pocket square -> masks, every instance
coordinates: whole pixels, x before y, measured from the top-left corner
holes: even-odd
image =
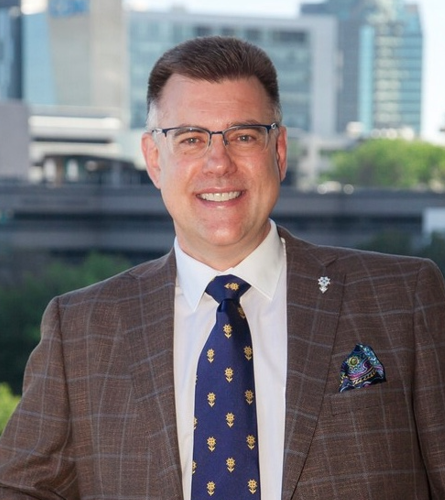
[[[371,347],[361,344],[357,344],[353,350],[342,363],[340,373],[340,381],[339,392],[343,392],[348,390],[361,388],[378,383],[385,382],[386,378],[384,368]]]

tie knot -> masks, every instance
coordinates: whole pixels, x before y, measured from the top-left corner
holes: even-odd
[[[239,301],[240,297],[250,288],[250,285],[242,279],[232,275],[222,275],[214,278],[208,285],[205,292],[210,295],[219,303],[226,299],[229,299]]]

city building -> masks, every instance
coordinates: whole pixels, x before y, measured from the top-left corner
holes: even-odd
[[[352,130],[366,136],[377,130],[401,133],[408,130],[417,135],[421,129],[422,60],[423,36],[417,6],[401,0],[327,0],[321,3],[304,3],[301,7],[301,15],[285,19],[269,19],[256,16],[212,15],[191,13],[178,6],[167,11],[141,10],[122,5],[121,0],[47,0],[39,11],[31,6],[39,3],[28,0],[24,25],[25,35],[24,61],[26,70],[25,97],[31,104],[66,106],[86,106],[109,110],[114,116],[119,109],[124,123],[135,129],[144,127],[146,115],[145,99],[148,74],[153,64],[164,51],[176,44],[192,37],[215,34],[237,36],[256,43],[267,51],[276,65],[281,85],[284,120],[288,126],[326,139]]]
[[[20,0],[0,0],[0,100],[22,99],[22,87],[23,83],[22,74],[22,18],[20,14]]]
[[[21,101],[23,95],[22,32],[22,18],[20,8],[20,0],[0,0],[0,177],[1,181],[14,182],[26,180],[30,166],[28,151],[29,147],[28,116],[28,107]]]
[[[88,183],[131,184],[140,178],[131,155],[126,156],[121,145],[122,138],[125,134],[122,128],[122,121],[117,117],[90,107],[34,106],[33,113],[29,118],[29,129],[32,140],[29,150],[33,167],[30,172],[30,179],[35,182],[45,182],[57,185],[65,183]]]
[[[181,8],[174,8],[166,12],[129,10],[127,14],[130,62],[130,85],[131,127],[144,127],[146,115],[145,97],[146,99],[147,78],[152,66],[163,52],[180,42],[194,37],[208,35],[225,35],[243,38],[265,49],[275,64],[279,77],[284,120],[287,126],[309,133],[327,137],[336,133],[337,95],[337,24],[334,18],[311,16],[297,17],[289,19],[273,19],[219,15],[202,15],[192,14]]]
[[[22,102],[17,100],[0,101],[0,182],[25,182],[28,180],[30,169],[29,151],[30,145],[30,141],[28,121],[29,115],[28,107]]]
[[[301,7],[302,17],[306,15],[337,18],[339,25],[338,46],[341,64],[337,104],[337,131],[343,132],[353,125],[360,128],[361,132],[366,135],[378,130],[385,134],[402,133],[408,129],[416,135],[420,134],[421,123],[423,36],[417,4],[405,4],[405,0],[327,0],[322,3],[304,3]]]
[[[24,22],[24,62],[26,70],[24,97],[31,105],[86,107],[100,110],[101,114],[108,113],[125,121],[127,116],[127,52],[126,33],[121,0],[48,0],[44,2],[33,0],[23,0]]]
[[[102,179],[107,176],[101,171],[110,170],[107,174],[114,184],[130,166],[134,169],[133,158],[129,158],[122,152],[121,137],[125,137],[128,126],[128,109],[126,29],[121,0],[22,0],[25,80],[24,87],[24,98],[30,105],[30,118],[29,123],[31,139],[30,156],[32,167],[30,173],[31,181],[60,182],[84,182],[88,179]]]
[[[274,61],[279,75],[285,121],[287,126],[326,137],[335,133],[337,68],[337,24],[334,18],[306,17],[272,20],[256,17],[197,15],[176,7],[169,11],[135,10],[123,7],[120,0],[50,0],[40,3],[40,8],[28,0],[24,13],[26,78],[25,83],[25,99],[33,105],[96,107],[102,110],[109,109],[114,116],[119,109],[124,122],[128,117],[130,128],[144,128],[146,115],[146,92],[148,75],[154,63],[164,51],[176,44],[192,37],[215,34],[236,36],[249,40],[264,48]]]
[[[334,18],[313,17],[269,20],[264,18],[250,17],[196,15],[177,8],[164,12],[148,10],[140,11],[122,7],[121,0],[106,1],[102,0],[57,0],[39,1],[25,0],[24,11],[26,81],[25,86],[25,98],[31,105],[32,163],[49,173],[57,156],[57,171],[68,171],[68,167],[73,164],[73,154],[82,148],[101,157],[106,149],[114,158],[133,155],[133,162],[139,169],[143,167],[136,139],[145,125],[147,79],[152,66],[163,52],[177,43],[192,37],[213,34],[239,36],[260,45],[271,55],[279,74],[285,124],[293,130],[290,135],[297,141],[308,134],[329,137],[335,134],[336,110],[337,23]],[[122,121],[119,134],[112,130],[114,147],[82,142],[77,132],[75,141],[69,141],[68,132],[76,129],[83,109],[87,116],[118,118]],[[63,118],[64,126],[55,137],[48,137],[47,130],[39,129],[53,109],[54,122]],[[293,146],[290,150],[290,171],[288,182],[297,183],[296,167],[301,149]],[[314,169],[310,167],[305,169],[304,178],[314,178]],[[63,147],[68,152],[64,158],[58,154]],[[92,120],[83,120],[86,127]],[[70,117],[73,122],[72,126],[67,124]],[[83,135],[90,135],[86,128]]]
[[[96,157],[131,161],[139,168],[144,168],[138,142],[146,117],[146,94],[148,74],[158,57],[170,47],[192,37],[216,34],[242,37],[264,48],[276,65],[280,82],[284,119],[290,137],[288,182],[298,187],[309,188],[315,184],[318,172],[327,166],[331,152],[351,145],[355,139],[378,133],[392,135],[410,132],[411,136],[420,133],[422,60],[422,35],[417,7],[405,5],[404,0],[328,0],[323,3],[304,4],[298,17],[269,19],[256,16],[210,15],[191,13],[179,6],[163,12],[151,9],[137,10],[136,4],[117,0],[22,0],[23,22],[23,64],[24,70],[23,97],[30,106],[32,162],[42,169],[44,159],[57,157],[58,170],[67,171],[76,155],[82,155],[81,150]],[[50,138],[44,120],[48,120],[52,112],[55,122],[63,118],[64,128]],[[102,130],[112,141],[95,142],[97,119]],[[83,134],[77,129],[84,111],[85,115]],[[102,128],[105,123],[113,125],[108,131]],[[64,148],[68,151],[65,157],[59,155]],[[70,130],[76,134],[70,139]]]

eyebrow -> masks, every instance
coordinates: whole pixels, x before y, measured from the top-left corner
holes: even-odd
[[[255,119],[249,119],[245,121],[240,121],[232,122],[225,127],[219,130],[224,130],[231,127],[237,126],[262,125],[265,123],[265,122],[262,122]],[[194,128],[203,129],[211,131],[211,129],[201,125],[187,123],[183,123],[172,127],[158,127],[161,128]],[[269,123],[267,120],[265,121]]]

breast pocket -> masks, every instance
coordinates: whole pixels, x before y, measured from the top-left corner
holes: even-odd
[[[368,411],[389,405],[402,404],[406,404],[406,396],[402,382],[385,382],[361,388],[362,389],[354,389],[329,396],[332,416],[353,412]]]

